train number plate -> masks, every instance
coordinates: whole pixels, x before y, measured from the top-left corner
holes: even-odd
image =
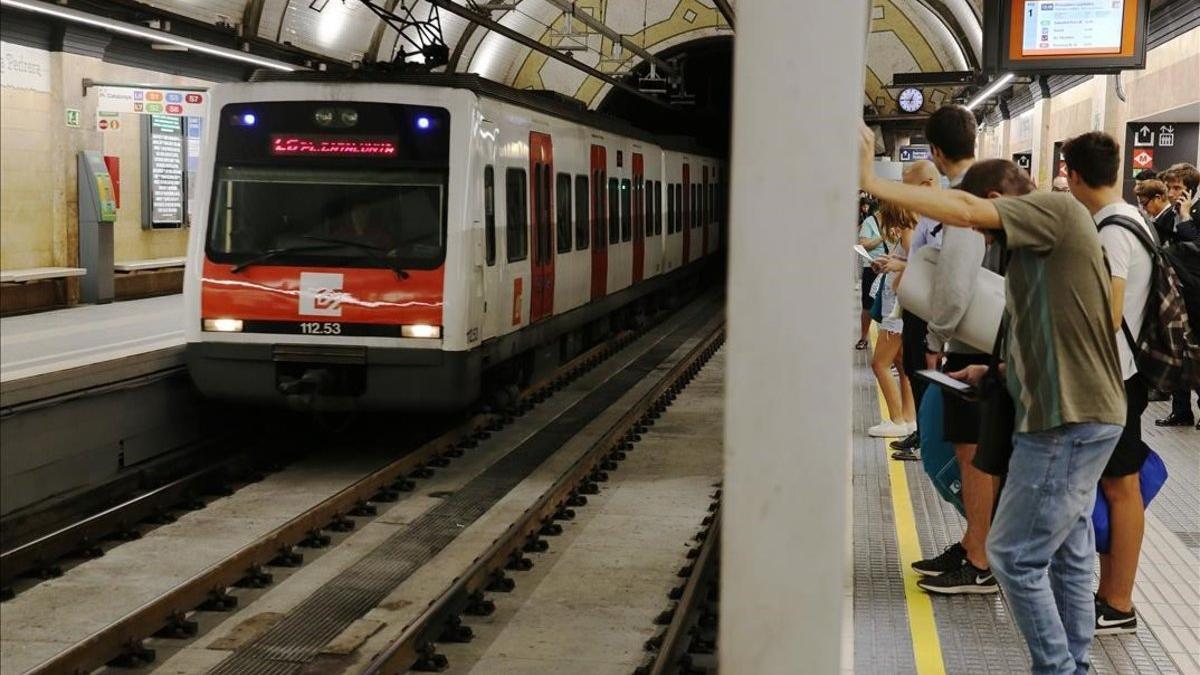
[[[342,324],[339,322],[301,322],[299,325],[301,334],[320,335],[338,335],[342,334]]]
[[[264,333],[298,335],[343,336],[391,337],[401,337],[400,325],[314,321],[244,321],[243,333]]]

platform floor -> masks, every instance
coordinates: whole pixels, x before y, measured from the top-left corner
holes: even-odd
[[[134,355],[179,346],[183,344],[183,295],[177,294],[101,305],[80,305],[64,309],[0,319],[0,382],[8,382],[115,360]]]
[[[868,365],[869,351],[856,357],[853,410],[853,666],[858,673],[1028,673],[1028,653],[1001,594],[933,598],[915,586],[916,576],[908,567],[912,557],[934,555],[960,537],[965,523],[953,508],[939,497],[918,463],[893,461],[885,439],[868,438],[864,430],[880,420],[880,403],[876,383]],[[1168,403],[1151,403],[1142,423],[1146,441],[1162,456],[1172,476],[1147,513],[1146,534],[1135,593],[1135,605],[1139,614],[1138,634],[1097,638],[1092,648],[1093,670],[1101,674],[1162,673],[1200,674],[1200,487],[1200,432],[1193,428],[1163,429],[1155,427],[1152,419],[1166,415]]]

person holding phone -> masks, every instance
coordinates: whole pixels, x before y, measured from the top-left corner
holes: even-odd
[[[1198,205],[1200,188],[1200,170],[1191,164],[1182,163],[1173,165],[1157,176],[1166,186],[1168,207],[1163,209],[1154,220],[1154,226],[1162,245],[1167,246],[1179,243],[1200,242],[1200,209]],[[1197,423],[1191,404],[1191,392],[1184,390],[1171,394],[1171,413],[1166,417],[1155,420],[1155,425],[1164,427],[1189,426]],[[1200,406],[1200,392],[1196,392],[1197,406]],[[1196,318],[1192,317],[1192,325],[1196,326]],[[1195,428],[1200,431],[1200,424]]]

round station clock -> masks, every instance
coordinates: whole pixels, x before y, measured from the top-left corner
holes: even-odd
[[[920,110],[924,102],[924,97],[922,91],[916,88],[905,88],[899,95],[898,102],[901,109],[906,112],[912,113]]]

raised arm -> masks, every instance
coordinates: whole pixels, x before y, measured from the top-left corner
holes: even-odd
[[[860,187],[883,200],[887,200],[920,214],[952,226],[972,228],[1001,229],[1000,214],[989,200],[980,198],[960,190],[932,190],[919,186],[910,186],[899,182],[882,179],[875,175],[873,166],[874,152],[874,134],[865,124],[861,126],[860,145]]]

